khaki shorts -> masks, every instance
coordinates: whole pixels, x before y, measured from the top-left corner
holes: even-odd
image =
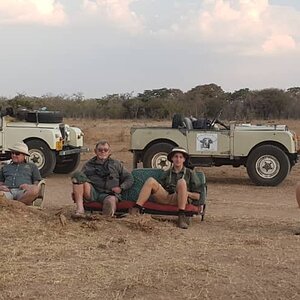
[[[158,190],[154,193],[151,195],[154,199],[156,203],[173,205],[177,205],[178,203],[177,194],[176,192],[171,194],[170,194],[159,184]]]
[[[19,200],[22,196],[24,194],[25,190],[16,188],[11,188],[9,192],[4,192],[5,195],[8,200]]]

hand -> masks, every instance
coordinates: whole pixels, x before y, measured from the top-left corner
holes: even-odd
[[[0,187],[0,191],[9,192],[9,188],[5,185],[1,185]]]
[[[120,194],[122,190],[120,187],[115,187],[111,189],[113,190],[112,191],[117,194]]]
[[[29,190],[30,189],[30,185],[28,184],[21,184],[19,187],[20,189],[25,190]]]

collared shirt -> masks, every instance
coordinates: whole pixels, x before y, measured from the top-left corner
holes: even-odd
[[[0,171],[0,182],[2,182],[9,188],[19,188],[20,185],[25,184],[32,184],[35,182],[42,180],[40,173],[36,165],[32,163],[28,162],[18,163],[13,163],[13,162],[7,165],[4,165]]]
[[[167,171],[165,171],[159,181],[164,188],[171,194],[175,192],[176,190],[176,186],[179,179],[183,179],[186,181],[187,185],[187,190],[190,192],[195,192],[200,193],[201,187],[201,183],[195,171],[185,167],[183,167],[180,172],[176,173],[174,169],[173,168]]]

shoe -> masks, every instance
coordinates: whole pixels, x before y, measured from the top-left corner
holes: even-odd
[[[186,220],[186,216],[182,214],[178,216],[178,227],[182,229],[188,229],[188,225],[189,226]]]
[[[140,208],[138,207],[133,207],[129,209],[129,214],[132,215],[140,215],[141,213]]]
[[[192,219],[192,217],[185,216],[185,220],[188,225],[191,225]]]
[[[78,212],[76,212],[72,214],[71,217],[74,221],[75,220],[86,219],[86,214],[84,213]]]

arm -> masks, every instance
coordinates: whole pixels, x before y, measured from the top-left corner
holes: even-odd
[[[193,200],[197,200],[196,201],[200,199],[200,193],[196,192],[188,192],[188,198],[189,198]]]
[[[200,195],[201,187],[201,183],[195,171],[192,171],[191,174],[189,188],[190,186],[190,191],[188,191],[188,197],[193,200],[197,201],[200,200],[201,194]]]
[[[9,190],[7,186],[6,186],[4,182],[5,180],[3,172],[3,166],[0,171],[0,191],[8,192]]]
[[[9,188],[4,184],[5,183],[1,181],[0,184],[0,191],[8,192],[9,190]]]
[[[125,190],[129,189],[132,185],[133,185],[134,181],[133,177],[130,172],[128,172],[121,164],[120,175],[120,189]]]

